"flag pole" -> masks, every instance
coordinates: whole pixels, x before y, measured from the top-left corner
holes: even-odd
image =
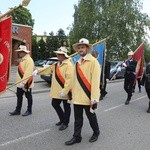
[[[109,36],[97,42],[92,45],[93,47],[99,44],[108,40],[112,35],[109,35]]]
[[[4,14],[1,15],[0,18],[1,19],[12,14],[15,10],[23,6],[25,6],[25,7],[29,4],[30,0],[23,0],[22,3],[23,4],[21,4],[17,6],[16,6],[8,11]]]
[[[26,80],[32,76],[34,75],[31,75],[27,77],[22,80],[19,81],[14,83],[14,84],[11,85],[6,88],[7,89],[9,89],[14,86],[20,83],[25,80]],[[96,46],[98,44],[103,42],[107,40],[112,36],[110,34],[109,36],[93,44],[92,46]],[[70,55],[70,57],[72,57],[78,54],[76,51],[75,53]],[[39,72],[38,73],[42,72],[48,68],[49,66],[45,68]],[[57,64],[55,63],[50,66]]]
[[[135,53],[144,43],[143,41],[139,46],[134,52]]]
[[[106,40],[105,42],[105,46],[103,59],[104,63],[103,61],[102,72],[102,82],[101,80],[102,84],[101,82],[102,86],[102,89],[104,89],[104,85],[105,75],[105,68],[106,62],[105,64],[106,58]]]

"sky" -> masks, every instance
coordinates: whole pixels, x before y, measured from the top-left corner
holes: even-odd
[[[31,0],[27,7],[32,15],[32,17],[35,21],[33,33],[37,34],[38,35],[43,35],[44,32],[47,32],[48,35],[51,31],[53,31],[55,35],[60,28],[61,28],[65,31],[66,35],[69,33],[69,30],[67,30],[68,27],[72,25],[73,21],[74,7],[74,5],[78,3],[78,0],[35,0]],[[7,12],[9,9],[9,8],[17,6],[22,3],[22,0],[0,0],[0,10],[2,14]],[[150,17],[150,0],[143,0],[143,8],[142,12],[147,13]]]

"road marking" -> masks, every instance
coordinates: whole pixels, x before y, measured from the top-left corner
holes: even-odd
[[[26,136],[21,137],[7,142],[0,144],[0,147],[6,146],[12,144],[19,142],[32,137],[45,133],[50,131],[50,129],[47,129],[43,130],[39,132],[33,133]],[[109,109],[105,109],[104,112],[107,112],[115,109],[121,107],[125,105],[124,103],[110,108]],[[131,103],[137,101],[146,97],[148,96],[145,96],[147,95],[143,96],[131,101]]]
[[[19,142],[24,140],[38,135],[41,134],[45,133],[50,131],[50,129],[46,129],[44,130],[43,130],[39,132],[33,133],[29,135],[18,138],[14,140],[13,140],[0,144],[0,147],[6,146],[11,144]]]
[[[110,108],[108,109],[103,110],[105,111],[105,112],[113,110],[120,107],[124,106],[125,104],[124,103]],[[147,95],[143,96],[131,101],[130,103],[132,103],[139,100],[144,98],[148,96],[145,96]]]

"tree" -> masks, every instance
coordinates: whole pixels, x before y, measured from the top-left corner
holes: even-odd
[[[34,35],[32,37],[32,57],[34,61],[37,60],[38,60],[38,48],[37,37],[38,36]]]
[[[72,44],[76,42],[81,38],[83,37],[89,39],[91,44],[92,43],[96,43],[95,42],[108,36],[108,35],[112,35],[112,37],[107,42],[108,56],[111,56],[112,59],[125,59],[129,50],[131,49],[134,51],[142,42],[146,40],[146,28],[150,28],[150,20],[147,14],[141,13],[140,11],[142,7],[142,4],[140,0],[80,0],[78,4],[74,6],[75,10],[74,17],[74,22],[72,26],[71,30],[69,34],[70,43]]]
[[[146,43],[145,42],[144,51],[144,58],[146,63],[150,62],[150,44]]]
[[[59,44],[59,48],[61,46],[66,46],[64,47],[69,48],[69,45],[68,38],[65,34],[65,33],[63,29],[59,29],[56,36],[58,37]]]
[[[33,27],[34,25],[34,19],[33,21],[32,16],[30,12],[27,8],[23,7],[21,7],[17,9],[12,13],[12,22],[14,23],[26,25],[31,26]]]
[[[42,37],[38,42],[38,50],[37,55],[38,53],[38,59],[46,59],[47,58],[46,51],[46,44],[44,40],[43,39]]]
[[[49,36],[47,36],[46,43],[46,48],[49,53],[50,57],[56,56],[56,54],[52,52],[55,51],[60,47],[62,46],[69,47],[68,37],[66,36],[64,31],[63,29],[59,29],[56,35],[55,36],[53,32],[49,33]]]
[[[57,38],[52,31],[51,34],[50,32],[48,37],[47,35],[46,44],[46,48],[49,53],[50,57],[57,56],[52,52],[56,50],[57,50],[58,46],[58,42]]]

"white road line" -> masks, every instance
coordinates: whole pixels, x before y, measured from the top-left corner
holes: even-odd
[[[110,111],[123,106],[126,105],[124,103],[110,108],[109,109],[105,109],[104,112]],[[130,104],[131,103],[132,103],[139,100],[144,98],[148,96],[145,96],[147,95],[140,97],[134,100],[131,100]]]
[[[50,129],[47,129],[43,130],[39,132],[33,133],[29,135],[18,138],[4,143],[0,144],[0,147],[6,146],[11,144],[19,142],[32,137],[45,133],[50,131]],[[112,107],[108,109],[105,109],[104,112],[107,112],[115,109],[120,107],[124,106],[124,104],[120,104],[122,105],[119,105]],[[147,95],[143,96],[131,101],[131,103],[137,101],[146,97],[146,96]]]
[[[13,140],[0,144],[0,147],[6,146],[10,144],[16,143],[24,140],[38,135],[41,134],[45,133],[50,131],[50,129],[46,129],[44,130],[43,130],[39,132],[33,133],[29,135],[18,138],[14,140]]]

